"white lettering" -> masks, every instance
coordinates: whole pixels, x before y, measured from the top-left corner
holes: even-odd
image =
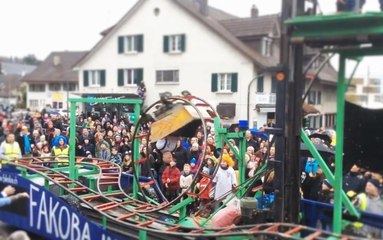
[[[39,209],[39,213],[37,221],[37,229],[40,230],[41,228],[42,215],[43,217],[44,215],[45,225],[46,223],[46,228],[48,233],[52,233],[51,225],[50,225],[48,221],[48,217],[47,214],[48,214],[46,206],[45,192],[42,192]]]
[[[88,223],[86,222],[84,225],[84,226],[82,234],[82,238],[80,239],[85,240],[91,240],[90,232]]]
[[[31,201],[30,202],[30,219],[29,223],[30,221],[30,226],[33,227],[34,225],[34,221],[33,208],[37,206],[37,202],[35,201],[34,200],[34,191],[39,192],[39,188],[35,187],[37,186],[31,185],[30,186],[30,193],[29,193]]]
[[[60,208],[59,214],[58,219],[59,217],[58,223],[59,221],[59,228],[60,238],[63,239],[68,239],[70,232],[70,217],[69,210],[65,207],[64,206]],[[66,218],[67,227],[63,233],[63,231],[65,220]],[[62,213],[66,212],[65,213],[65,214]],[[65,215],[67,216],[64,216]]]
[[[57,210],[59,206],[59,202],[55,202],[55,204],[51,201],[55,200],[51,197],[49,199],[49,222],[53,232],[54,232],[56,237],[60,236],[59,235],[59,233],[56,215],[56,210]],[[52,209],[53,204],[54,206]]]
[[[80,239],[81,233],[80,235],[79,222],[80,224],[78,216],[76,214],[72,214],[72,225],[71,238],[72,240],[77,239],[75,240]]]

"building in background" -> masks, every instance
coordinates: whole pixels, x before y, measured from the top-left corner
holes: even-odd
[[[18,103],[22,98],[22,92],[23,94],[21,83],[21,79],[27,74],[34,70],[37,67],[35,66],[12,61],[12,59],[2,58],[1,57],[0,66],[0,109],[11,106],[16,107]]]
[[[68,109],[67,102],[68,97],[71,97],[74,92],[78,91],[78,73],[73,70],[73,66],[88,53],[84,51],[78,52],[65,51],[63,52],[53,52],[32,72],[21,79],[27,84],[27,107],[31,109],[40,111],[44,108],[63,109]]]
[[[207,0],[165,0],[161,1],[149,0],[139,0],[115,25],[102,32],[103,37],[75,67],[79,75],[79,93],[84,97],[122,97],[131,98],[137,97],[138,84],[144,83],[146,88],[145,104],[151,104],[158,100],[160,93],[170,92],[174,95],[180,95],[183,90],[187,90],[192,94],[203,98],[216,108],[224,124],[238,123],[239,120],[249,120],[249,126],[259,126],[275,122],[276,81],[271,70],[279,63],[280,26],[279,15],[258,16],[258,9],[254,6],[249,9],[249,18],[240,18],[210,6]],[[313,104],[315,108],[320,109],[320,113],[310,117],[309,123],[314,127],[322,127],[326,114],[335,115],[336,72],[328,62],[310,92],[308,102]],[[87,106],[85,111],[101,111],[105,106]],[[328,126],[333,126],[333,121],[329,117]],[[306,57],[310,60],[310,54],[315,51],[310,51]],[[324,58],[318,58],[318,65]],[[309,74],[316,70],[314,65],[312,70]]]

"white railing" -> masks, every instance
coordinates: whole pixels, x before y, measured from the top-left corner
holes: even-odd
[[[256,93],[255,96],[255,100],[256,104],[275,104],[276,102],[276,94],[274,93]]]

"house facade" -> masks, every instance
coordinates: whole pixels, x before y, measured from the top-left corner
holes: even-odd
[[[216,108],[222,119],[224,124],[238,123],[239,120],[249,120],[249,127],[258,126],[275,121],[275,98],[276,82],[269,70],[277,65],[279,56],[279,20],[277,15],[258,16],[256,8],[251,8],[251,18],[239,18],[209,6],[206,0],[139,0],[117,24],[103,32],[103,37],[83,59],[73,68],[78,71],[79,91],[82,97],[89,98],[97,97],[116,98],[120,97],[131,98],[137,97],[138,85],[144,83],[146,90],[145,105],[149,105],[159,100],[159,93],[169,92],[179,96],[183,90],[187,90],[192,94],[204,99]],[[86,112],[105,110],[105,106],[88,105],[84,106]]]
[[[53,52],[31,73],[23,77],[22,81],[27,84],[27,108],[34,110],[40,111],[45,108],[63,109],[67,109],[67,99],[75,96],[72,94],[78,91],[78,73],[72,70],[73,67],[81,58],[85,56],[86,52],[72,52],[66,51],[64,52]]]
[[[15,107],[20,99],[22,98],[20,88],[21,90],[21,81],[22,77],[34,70],[36,66],[15,62],[8,60],[5,57],[0,63],[0,109],[11,106]]]

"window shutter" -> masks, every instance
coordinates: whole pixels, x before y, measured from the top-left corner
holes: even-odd
[[[277,81],[275,77],[275,76],[272,77],[271,86],[271,93],[276,93]]]
[[[83,74],[83,83],[84,87],[90,86],[89,85],[89,72],[88,71],[84,71]]]
[[[105,70],[100,70],[100,86],[105,86],[106,84],[106,75],[105,77],[106,73],[105,75]]]
[[[186,49],[186,36],[187,35],[183,34],[181,36],[181,49],[184,53]]]
[[[124,53],[124,38],[123,36],[119,36],[118,39],[118,53]]]
[[[317,104],[322,104],[321,101],[321,92],[319,91],[316,93],[318,94],[317,97]]]
[[[140,84],[138,83],[142,82],[143,78],[143,69],[141,68],[137,69],[135,69],[134,82],[136,84]]]
[[[238,90],[238,74],[236,73],[232,73],[231,76],[231,91],[233,92],[237,92]]]
[[[218,86],[218,74],[214,73],[216,74],[212,74],[211,85],[211,91],[213,92],[217,92]]]
[[[164,36],[163,49],[164,52],[167,53],[169,52],[169,36]]]
[[[138,35],[137,34],[136,39],[137,48],[136,48],[138,52],[143,52],[143,35]]]
[[[257,78],[257,92],[264,92],[264,76],[261,76]]]
[[[118,69],[118,86],[124,86],[124,70],[122,69]]]

